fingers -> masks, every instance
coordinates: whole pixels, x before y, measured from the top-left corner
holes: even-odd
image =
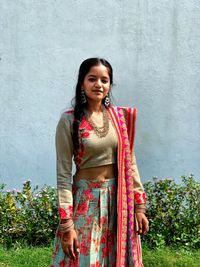
[[[137,228],[137,234],[140,234],[138,235],[142,234],[143,230],[142,231],[143,227],[142,222],[142,218],[143,214],[139,213],[136,213],[137,225],[138,230]]]
[[[79,246],[79,244],[77,238],[76,238],[74,242],[74,251],[76,255],[77,257],[80,251]]]
[[[142,221],[141,219],[138,223],[138,229],[139,227],[138,232],[138,234],[142,234],[143,232],[143,226]]]
[[[146,234],[149,230],[149,223],[147,219],[145,218],[143,222],[143,233]]]
[[[67,237],[64,233],[61,239],[61,243],[63,251],[67,256],[69,254],[68,251],[67,245],[68,241]]]
[[[79,246],[76,234],[72,233],[68,232],[70,233],[63,234],[61,241],[63,251],[66,255],[68,257],[72,260],[75,261],[78,256],[79,252]]]
[[[74,261],[76,258],[76,256],[74,252],[74,248],[73,244],[66,243],[62,243],[62,247],[63,251],[66,255],[68,257]]]
[[[139,235],[144,234],[146,234],[149,230],[149,224],[148,220],[145,215],[144,213],[139,213],[137,214],[136,214],[138,226],[138,230],[137,232]]]
[[[67,249],[68,253],[67,256],[74,261],[76,258],[76,256],[74,252],[74,248],[73,244],[68,244]]]

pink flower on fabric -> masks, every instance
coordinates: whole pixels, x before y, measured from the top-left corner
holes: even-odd
[[[139,204],[146,203],[146,193],[145,192],[141,193],[137,192],[138,193],[134,193],[136,194],[134,195],[136,203]]]
[[[89,122],[84,118],[83,118],[80,124],[79,129],[84,129],[90,131],[93,129]]]
[[[89,235],[86,241],[89,245],[90,243],[91,245],[92,239],[91,235]]]
[[[137,203],[140,204],[142,203],[141,196],[141,194],[139,193],[135,193],[135,195],[134,196]]]
[[[84,215],[86,215],[88,208],[88,204],[83,202],[78,205],[77,214]]]
[[[82,133],[81,134],[81,138],[88,138],[90,134],[88,133],[90,132],[84,132]]]
[[[145,191],[142,195],[142,197],[144,201],[145,203],[147,198],[146,195],[146,194]]]
[[[69,214],[70,219],[71,218],[73,213],[73,206],[69,205],[71,206],[68,206]]]
[[[88,255],[88,250],[89,250],[86,242],[84,240],[81,242],[80,249],[80,253],[84,255]]]
[[[90,264],[90,267],[100,267],[100,265],[99,261],[95,261],[97,262],[95,263]]]
[[[140,199],[141,194],[139,193],[135,193],[135,199],[138,200]]]
[[[102,250],[103,258],[106,258],[108,256],[109,252],[108,247],[104,247]]]
[[[74,260],[76,261],[70,260],[68,267],[78,267],[79,265],[79,260],[78,259]]]
[[[85,190],[84,192],[83,190],[83,195],[84,195],[86,199],[91,200],[95,199],[94,198],[94,196],[91,192],[91,190]]]
[[[87,124],[87,122],[85,118],[83,118],[79,126],[80,131],[81,130],[86,128]]]
[[[63,260],[59,262],[59,267],[67,267],[65,261]]]
[[[99,182],[94,182],[92,183],[87,187],[92,188],[99,188],[103,185]]]
[[[61,219],[71,218],[72,216],[73,208],[70,204],[70,206],[68,206],[68,212],[67,214],[67,210],[63,209],[64,208],[59,208],[59,214]]]
[[[108,219],[104,216],[100,218],[100,223],[103,224],[107,223],[108,221]]]
[[[88,216],[86,221],[86,225],[90,225],[92,222],[92,216]]]
[[[59,214],[61,219],[65,219],[67,217],[67,213],[65,209],[61,208],[59,208]]]
[[[79,128],[81,132],[81,138],[88,138],[90,134],[89,132],[93,129],[89,122],[84,118],[83,118],[80,124]]]
[[[107,237],[105,233],[103,236],[102,234],[101,241],[102,244],[106,244],[107,242]]]

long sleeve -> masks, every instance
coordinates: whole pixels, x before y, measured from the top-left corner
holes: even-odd
[[[73,145],[71,131],[71,121],[67,118],[67,114],[63,114],[57,126],[56,133],[56,144],[57,166],[57,187],[58,193],[59,213],[60,219],[71,219],[72,217],[73,206],[72,187],[72,183],[71,179],[72,173],[72,165],[73,149]]]
[[[143,187],[140,176],[137,165],[134,150],[132,152],[132,166],[134,182],[134,197],[135,205],[141,205],[141,204],[145,205],[146,201],[146,194]]]

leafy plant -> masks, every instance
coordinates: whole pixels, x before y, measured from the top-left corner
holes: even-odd
[[[194,179],[193,175],[187,177],[182,175],[180,184],[175,183],[173,179],[154,179],[143,184],[144,185],[148,201],[147,205],[148,211],[147,215],[150,222],[150,230],[148,234],[142,237],[143,243],[150,248],[168,246],[182,247],[196,249],[200,249],[200,184]],[[38,185],[32,189],[30,180],[24,182],[22,190],[16,190],[16,189],[5,191],[5,184],[0,185],[0,244],[6,247],[26,245],[47,245],[51,244],[54,238],[56,229],[59,223],[57,208],[57,192],[55,188],[49,186],[45,186],[39,190]]]
[[[148,216],[150,224],[150,232],[142,239],[151,247],[161,247],[165,245],[173,246],[194,248],[195,249],[200,248],[200,183],[196,182],[192,174],[188,177],[184,176],[181,177],[181,184],[175,183],[173,179],[159,179],[155,178],[151,181],[144,184],[145,189],[147,194],[148,202],[147,206],[148,210]]]
[[[0,186],[0,243],[8,247],[15,243],[21,243],[29,245],[34,245],[49,244],[52,240],[55,233],[55,230],[58,224],[57,207],[57,197],[56,190],[49,186],[45,186],[39,191],[37,186],[32,190],[30,180],[24,182],[22,191],[14,189],[12,191],[8,190],[6,192],[2,190],[6,187],[4,184]]]

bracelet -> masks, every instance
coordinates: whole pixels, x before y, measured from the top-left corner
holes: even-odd
[[[62,223],[59,224],[59,230],[61,233],[65,233],[69,231],[74,229],[74,224],[72,220],[70,219],[69,218],[66,222]]]
[[[139,204],[135,205],[135,213],[146,213],[146,206],[143,204]]]

